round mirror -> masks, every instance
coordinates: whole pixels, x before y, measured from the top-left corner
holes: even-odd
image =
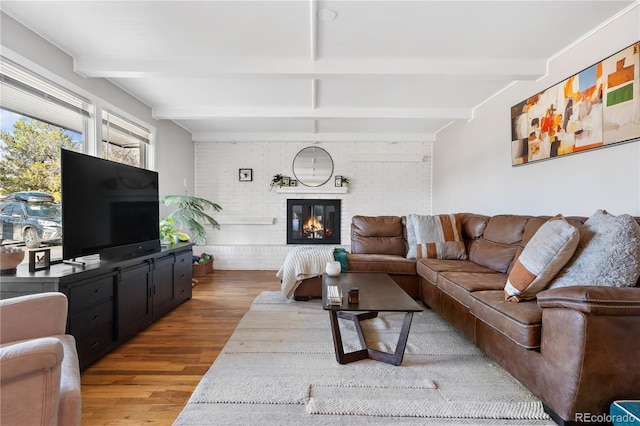
[[[321,148],[312,146],[302,149],[295,157],[293,163],[293,172],[299,183],[306,186],[315,187],[321,186],[329,180],[333,173],[333,162],[331,157],[328,152]]]

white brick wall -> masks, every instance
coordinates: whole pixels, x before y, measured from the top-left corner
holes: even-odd
[[[334,175],[346,175],[350,181],[348,194],[282,194],[268,190],[272,175],[279,173],[294,178],[292,167],[293,160],[298,151],[311,144],[307,142],[242,142],[234,143],[195,143],[195,189],[196,195],[218,203],[224,208],[213,216],[227,222],[252,219],[268,219],[271,224],[223,224],[220,230],[210,230],[206,247],[195,247],[194,252],[207,251],[216,257],[214,267],[218,269],[258,270],[279,269],[291,246],[286,246],[286,198],[340,198],[342,202],[342,246],[348,249],[351,217],[355,215],[405,215],[411,213],[429,214],[431,210],[431,143],[401,143],[325,142],[318,144],[332,156],[334,163]],[[253,182],[239,182],[238,175],[240,168],[253,168]],[[421,159],[426,161],[397,161],[399,156]],[[322,188],[334,188],[333,177]],[[376,161],[381,155],[394,161]],[[368,157],[375,161],[354,161]]]

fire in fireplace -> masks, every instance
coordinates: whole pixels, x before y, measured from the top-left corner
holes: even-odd
[[[341,200],[309,199],[287,199],[287,244],[340,244],[340,220]]]

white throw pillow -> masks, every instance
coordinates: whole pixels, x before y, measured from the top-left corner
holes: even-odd
[[[551,283],[550,288],[557,288],[571,286],[607,286],[614,287],[635,286],[640,275],[640,226],[632,216],[625,214],[617,216],[612,215],[602,210],[598,210],[579,228],[580,236],[580,242],[573,257]]]
[[[416,248],[417,240],[414,226],[413,221],[413,216],[417,216],[414,214],[410,214],[406,216],[407,243],[409,248],[406,257],[408,259],[416,259],[417,253]]]
[[[513,302],[534,299],[537,293],[545,289],[558,272],[563,268],[572,257],[580,241],[580,235],[578,229],[569,223],[561,215],[557,215],[546,222],[539,228],[527,244],[515,263],[509,275],[505,288],[505,299]]]

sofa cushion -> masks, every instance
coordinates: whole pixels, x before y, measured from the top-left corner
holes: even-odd
[[[579,285],[594,286],[611,286],[616,287],[635,286],[640,275],[640,227],[633,217],[625,214],[617,216],[612,215],[602,210],[597,210],[579,229],[580,241],[572,258],[551,283],[550,288],[556,288]]]
[[[474,240],[480,238],[483,234],[488,222],[489,218],[488,216],[484,216],[472,214],[462,214],[462,224],[463,238],[469,240]]]
[[[526,245],[541,226],[548,221],[552,217],[548,216],[537,216],[529,219],[526,224],[522,240],[522,244],[526,246]],[[583,225],[587,219],[586,217],[572,216],[564,216],[564,219],[570,224],[577,228]]]
[[[388,255],[380,254],[353,254],[349,253],[347,256],[349,272],[375,272],[397,274],[403,274],[416,275],[416,260],[407,259],[403,256]]]
[[[475,291],[490,290],[501,290],[504,286],[508,275],[499,273],[483,273],[461,272],[443,272],[438,276],[437,286],[444,292],[463,305],[468,308],[471,302],[471,293]]]
[[[482,237],[474,241],[470,244],[468,254],[470,260],[477,263],[503,273],[507,272],[519,248],[523,235],[525,226],[529,218],[528,216],[505,215],[498,215],[490,218],[484,231]]]
[[[470,312],[479,320],[483,322],[508,338],[518,345],[527,349],[535,349],[540,347],[542,322],[542,309],[534,300],[526,301],[516,304],[504,300],[504,293],[501,289],[471,292]]]
[[[513,244],[522,241],[524,229],[529,219],[529,216],[511,215],[497,215],[490,218],[486,228],[483,234],[483,238],[487,240],[501,244]]]
[[[353,216],[351,226],[351,252],[361,254],[382,254],[402,256],[406,256],[407,250],[405,232],[405,227],[403,223],[403,218],[398,216]]]
[[[408,221],[412,221],[417,243],[416,250],[416,258],[461,259],[467,258],[465,245],[462,236],[462,216],[452,214],[432,215],[417,215],[413,214],[408,217]]]
[[[416,267],[418,275],[422,276],[432,284],[436,285],[438,274],[442,272],[466,272],[489,273],[497,273],[495,270],[478,264],[468,260],[453,260],[431,259],[418,259]]]
[[[558,272],[572,257],[580,240],[580,236],[577,228],[569,224],[562,216],[558,215],[550,219],[541,226],[527,244],[515,263],[510,273],[505,288],[505,298],[510,301],[516,302],[533,299],[537,293],[545,289]]]
[[[485,239],[480,239],[473,242],[469,247],[469,259],[474,262],[492,269],[497,272],[506,273],[518,250],[518,246],[512,246],[500,244],[484,240]]]
[[[546,223],[551,217],[547,216],[539,216],[537,217],[533,217],[528,220],[523,233],[522,241],[522,245],[526,246],[531,239],[536,233],[542,225]]]

